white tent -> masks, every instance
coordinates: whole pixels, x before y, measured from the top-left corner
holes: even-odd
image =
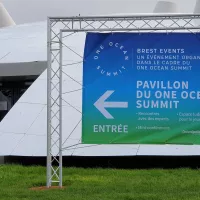
[[[0,4],[0,28],[4,27],[11,26],[15,25],[15,23],[5,8],[1,2]]]
[[[41,22],[37,23],[27,24],[15,26],[0,29],[0,43],[1,47],[0,54],[0,76],[12,76],[35,75],[39,75],[43,72],[47,65],[46,62],[47,58],[46,53],[46,22]]]
[[[163,1],[159,1],[156,5],[154,11],[154,13],[178,13],[180,12],[178,7],[177,4],[173,3],[175,2]]]
[[[9,155],[24,156],[46,156],[47,126],[47,76],[45,70],[19,100],[6,116],[0,124],[0,155],[5,156]],[[63,153],[63,155],[97,156],[151,155],[200,155],[200,146],[195,145],[191,146],[183,145],[94,145],[86,145],[80,144],[81,132],[81,114],[64,102],[63,109],[63,141],[67,140],[64,146],[68,147]],[[4,45],[5,49],[0,52],[1,57],[0,70],[5,69],[5,64],[11,67],[10,63],[15,63],[9,73],[13,73],[16,66],[18,70],[19,63],[23,63],[24,67],[21,71],[23,74],[26,70],[25,68],[36,62],[46,62],[46,22],[42,22],[40,23],[28,24],[0,30],[0,45]],[[80,110],[82,109],[82,93],[80,90],[72,93],[67,93],[69,91],[80,88],[79,84],[64,76],[63,88],[66,93],[63,97],[68,102]],[[83,54],[85,35],[80,33],[71,37],[70,47],[76,50],[79,54]],[[81,83],[82,81],[82,65],[81,63],[74,67],[70,67],[65,69],[68,74]],[[173,12],[178,10],[170,3],[170,7],[167,12]],[[156,6],[156,12],[159,12],[159,6],[163,7],[162,4],[166,6],[166,2],[160,3]],[[37,65],[38,75],[44,69],[40,64]],[[71,57],[71,60],[76,61],[76,58]],[[15,74],[18,73],[16,69]]]

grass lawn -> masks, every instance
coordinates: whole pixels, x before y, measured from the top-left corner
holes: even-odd
[[[66,189],[61,190],[32,191],[28,188],[40,186],[44,186],[46,181],[46,171],[45,167],[26,167],[15,165],[2,165],[0,168],[0,199],[7,200],[54,200],[123,200],[163,200],[167,199],[188,200],[193,200],[200,199],[200,171],[198,170],[185,169],[165,170],[160,169],[150,170],[127,170],[105,169],[93,169],[71,168],[64,168],[63,172],[64,176],[63,178]]]

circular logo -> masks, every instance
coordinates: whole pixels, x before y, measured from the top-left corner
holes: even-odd
[[[113,42],[111,41],[107,43],[100,45],[95,52],[95,54],[93,57],[96,69],[98,70],[100,74],[110,77],[113,76],[117,76],[121,74],[126,71],[127,66],[126,66],[129,60],[129,57],[128,52],[123,45],[117,42]]]

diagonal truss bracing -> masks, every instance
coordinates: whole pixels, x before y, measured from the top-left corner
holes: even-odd
[[[83,63],[83,55],[81,55],[69,46],[65,44],[64,40],[79,32],[149,32],[162,31],[168,33],[179,30],[192,32],[194,34],[200,30],[200,15],[187,14],[183,15],[145,15],[123,16],[96,16],[82,17],[54,17],[48,18],[48,46],[47,50],[48,60],[48,66],[47,75],[48,82],[47,113],[47,187],[57,184],[58,186],[62,187],[62,151],[70,149],[74,149],[75,150],[80,143],[80,139],[77,145],[66,146],[65,143],[79,124],[81,123],[81,117],[77,119],[77,123],[64,141],[62,141],[62,110],[63,106],[62,103],[64,102],[82,115],[81,111],[65,99],[62,98],[62,95],[68,93],[73,93],[84,89],[81,83],[63,71],[63,67],[72,66]],[[66,76],[72,80],[79,84],[79,88],[66,92],[62,92],[63,76]],[[67,64],[63,64],[63,55],[62,51],[63,47],[67,48],[72,53],[79,57],[78,61]],[[87,148],[94,145],[86,146]]]

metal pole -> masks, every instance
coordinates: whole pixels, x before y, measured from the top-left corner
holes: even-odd
[[[100,20],[113,21],[113,19],[123,20],[123,19],[127,20],[128,19],[135,20],[146,19],[144,20],[149,19],[155,20],[158,19],[164,19],[162,18],[169,19],[169,21],[172,17],[173,19],[188,18],[199,18],[200,16],[200,14],[192,14],[194,13],[189,14],[154,14],[148,15],[150,14],[144,15],[137,15],[139,14],[133,15],[114,15],[96,16],[73,16],[69,17],[57,16],[49,18],[55,21],[59,22],[62,20],[67,21],[71,21],[72,19],[75,21],[79,21],[79,20],[83,21],[92,20]]]
[[[88,29],[73,29],[74,32],[100,32],[98,31],[105,32],[112,31],[112,32],[116,31],[115,32],[119,31],[118,32],[126,31],[127,32],[132,31],[132,32],[136,31],[134,32],[143,31],[157,31],[161,30],[160,31],[172,30],[176,31],[175,30],[179,31],[177,30],[199,30],[200,28],[200,27],[167,27],[165,28],[159,27],[155,28],[143,28],[139,29],[133,28],[135,29],[131,28],[123,28],[125,29],[119,28],[113,28],[109,29],[103,28],[92,29],[94,28]],[[63,29],[63,32],[72,32],[72,30],[68,29]]]
[[[60,51],[60,55],[59,60],[60,58],[59,74],[59,103],[60,108],[59,109],[59,118],[60,122],[59,131],[59,186],[62,187],[62,34],[63,36],[61,29],[60,32],[60,38],[59,43]]]
[[[50,20],[48,17],[47,24],[47,181],[46,185],[47,187],[51,187],[51,27]]]

